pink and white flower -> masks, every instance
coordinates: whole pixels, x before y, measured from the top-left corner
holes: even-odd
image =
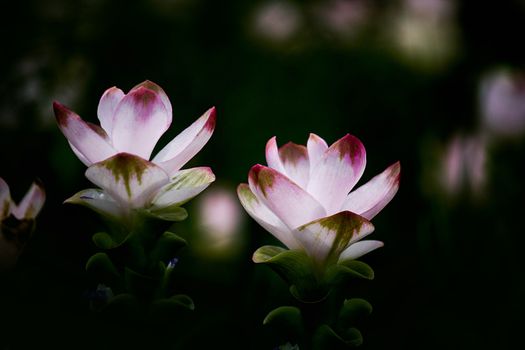
[[[0,222],[12,215],[19,220],[32,220],[37,216],[42,208],[45,201],[45,192],[41,184],[37,182],[33,183],[21,201],[18,205],[12,200],[9,187],[5,181],[0,177]]]
[[[311,133],[306,146],[290,143],[278,148],[275,136],[266,144],[266,158],[268,166],[256,165],[251,168],[247,184],[239,184],[238,195],[242,204],[250,216],[289,248],[303,250],[321,265],[327,261],[355,259],[383,245],[381,241],[371,240],[359,241],[375,229],[370,220],[384,208],[398,190],[401,164],[397,162],[356,190],[352,190],[364,172],[366,161],[365,147],[357,138],[348,134],[329,147],[323,139]]]
[[[54,111],[59,127],[68,140],[74,152],[81,161],[88,166],[86,177],[102,189],[88,189],[78,193],[66,201],[85,205],[105,215],[116,217],[128,216],[133,209],[146,209],[152,212],[161,212],[168,213],[170,208],[175,208],[192,198],[205,189],[216,178],[209,167],[199,167],[181,170],[183,166],[203,148],[212,135],[216,122],[215,108],[211,108],[192,124],[178,135],[150,160],[153,149],[160,138],[170,127],[172,120],[172,106],[164,90],[152,82],[146,81],[132,88],[127,94],[115,87],[106,90],[100,100],[98,107],[98,116],[100,126],[86,122],[76,114],[57,102],[54,103]]]
[[[34,228],[34,220],[41,210],[45,201],[45,192],[41,184],[36,182],[32,184],[30,188],[18,205],[12,200],[9,187],[4,180],[0,177],[0,272],[10,269],[15,265],[16,261]],[[8,224],[6,219],[12,216],[16,219]]]
[[[235,194],[235,191],[223,185],[215,186],[199,197],[197,205],[198,228],[204,244],[200,245],[205,256],[216,255],[222,255],[226,256],[235,253],[237,249],[241,247],[243,242],[241,231],[243,224],[244,214]]]
[[[488,153],[487,150],[488,145],[487,140],[483,135],[455,135],[446,146],[441,157],[441,171],[437,172],[440,188],[441,190],[445,190],[446,194],[453,196],[469,190],[474,195],[480,196],[484,193],[484,189],[488,183],[487,160]]]
[[[498,69],[484,76],[480,85],[480,108],[482,119],[482,125],[484,129],[491,137],[511,137],[523,135],[525,131],[525,76],[524,72],[511,71],[506,69]]]

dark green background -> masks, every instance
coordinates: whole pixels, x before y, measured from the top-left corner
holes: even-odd
[[[83,177],[84,166],[75,158],[53,120],[51,102],[56,99],[65,103],[86,119],[95,122],[97,102],[105,88],[116,85],[126,91],[146,78],[163,86],[173,104],[174,120],[171,128],[158,145],[163,145],[211,106],[217,106],[217,127],[210,142],[189,165],[210,165],[221,182],[232,187],[245,180],[251,165],[264,162],[264,144],[275,134],[282,145],[289,140],[304,144],[312,131],[332,143],[349,131],[361,139],[367,148],[368,164],[364,176],[365,181],[399,159],[402,165],[401,188],[394,200],[373,220],[377,230],[372,236],[385,242],[385,247],[363,258],[377,272],[375,281],[356,284],[355,296],[368,299],[375,311],[362,329],[365,339],[362,349],[410,348],[431,349],[505,349],[522,340],[525,290],[524,259],[524,138],[497,142],[489,148],[488,184],[480,197],[465,191],[451,200],[432,185],[426,175],[436,170],[435,143],[444,143],[457,132],[472,133],[479,129],[478,84],[483,73],[499,65],[524,68],[523,31],[525,5],[519,0],[485,3],[463,0],[456,16],[460,46],[457,56],[441,69],[424,69],[399,59],[376,34],[382,24],[380,16],[350,44],[338,40],[312,25],[295,41],[275,46],[259,41],[247,30],[256,1],[103,1],[34,0],[13,2],[0,11],[1,52],[0,57],[0,175],[9,183],[13,197],[18,201],[36,176],[44,182],[49,197],[38,221],[38,228],[12,275],[0,281],[0,349],[69,348],[178,348],[271,349],[275,344],[272,334],[260,324],[266,313],[276,306],[293,303],[284,283],[266,267],[253,265],[250,254],[262,244],[273,243],[271,236],[249,219],[243,233],[248,244],[230,260],[204,259],[194,254],[190,247],[181,255],[179,292],[191,295],[197,305],[194,313],[162,324],[116,323],[105,321],[90,313],[85,293],[97,284],[85,278],[84,263],[95,250],[90,236],[104,227],[102,222],[87,209],[63,205],[61,201],[91,184]],[[193,215],[187,222],[175,226],[175,230],[191,240]],[[378,12],[397,6],[391,2],[373,1]],[[304,10],[313,1],[296,2]]]

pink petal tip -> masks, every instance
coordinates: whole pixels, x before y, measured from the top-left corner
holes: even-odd
[[[69,109],[60,103],[54,100],[53,104],[53,108],[56,119],[58,124],[65,127],[68,123],[69,115],[71,112]]]
[[[212,131],[215,129],[216,123],[216,107],[214,106],[209,109],[209,111],[210,115],[204,127],[205,128],[210,131]]]

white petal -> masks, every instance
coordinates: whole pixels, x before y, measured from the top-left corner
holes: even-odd
[[[89,165],[106,159],[117,153],[110,143],[108,136],[102,128],[93,124],[85,122],[76,114],[57,102],[53,102],[53,106],[55,114],[59,127],[70,143],[75,148],[76,154],[82,154],[81,161]]]
[[[215,127],[216,117],[215,108],[213,107],[207,111],[196,121],[178,135],[169,143],[154,157],[153,162],[160,165],[170,174],[174,174],[201,150],[211,137]]]
[[[73,152],[81,162],[85,165],[89,167],[92,163],[77,149],[76,148],[70,141],[68,141],[69,145],[71,148]]]
[[[358,188],[349,194],[343,205],[343,210],[348,210],[363,216],[369,220],[370,220],[386,206],[394,196],[399,188],[400,170],[400,162],[396,162],[381,173],[362,186]]]
[[[16,218],[20,220],[25,219],[34,219],[38,214],[42,208],[44,204],[46,196],[43,186],[38,182],[34,182],[31,186],[27,193],[21,201],[18,206],[12,208],[12,213]]]
[[[362,256],[376,249],[383,247],[384,243],[380,241],[372,240],[364,240],[352,244],[341,253],[339,260],[340,261],[352,259],[357,259]]]
[[[353,243],[371,233],[374,229],[373,225],[366,219],[354,213],[348,211],[344,211],[334,215],[316,220],[300,227],[294,232],[297,239],[301,242],[308,253],[318,262],[322,262],[329,258],[338,258],[341,253],[349,246]]]
[[[339,211],[348,194],[362,175],[366,164],[366,156],[364,147],[358,139],[348,134],[328,148],[314,168],[308,186],[308,192],[322,204],[329,214],[337,213]]]
[[[249,188],[248,184],[240,184],[237,189],[238,196],[242,205],[250,216],[265,229],[290,249],[297,249],[302,248],[300,244],[294,237],[290,229],[274,214],[263,204],[257,198],[253,192]]]
[[[157,191],[164,185],[169,182],[169,178],[165,171],[156,165],[137,156],[125,153],[120,153],[105,161],[97,163],[89,167],[86,172],[86,177],[92,182],[100,187],[124,208],[141,208],[148,204]]]
[[[209,167],[197,167],[179,171],[171,178],[170,182],[161,188],[153,200],[152,203],[155,208],[160,208],[170,206],[174,206],[183,204],[197,195],[205,189],[215,180],[215,176]]]
[[[9,187],[5,181],[1,178],[0,179],[0,221],[6,218],[10,215],[12,207],[12,202],[11,200]]]
[[[108,135],[112,135],[113,124],[113,120],[118,103],[125,97],[123,91],[115,87],[113,87],[106,90],[100,99],[97,111],[98,118],[100,122],[101,127],[105,130]]]
[[[310,171],[310,166],[308,156],[308,152],[305,146],[299,145],[290,142],[279,148],[279,155],[287,177],[299,185],[300,187],[305,188],[308,182]]]
[[[87,189],[79,192],[65,201],[65,203],[79,204],[87,207],[107,217],[112,218],[120,218],[126,214],[123,210],[113,198],[100,189]]]
[[[286,174],[279,154],[279,150],[277,144],[276,137],[274,136],[267,142],[266,147],[266,159],[268,166],[269,167],[274,169],[283,174]]]
[[[113,121],[113,126],[111,138],[114,146],[119,152],[125,152],[137,155],[145,159],[149,159],[151,153],[157,142],[162,135],[169,127],[171,120],[171,116],[166,109],[159,95],[155,92],[144,87],[138,87],[130,92],[121,100],[116,109]]]
[[[310,164],[310,171],[312,172],[315,168],[317,164],[321,159],[323,155],[328,148],[328,146],[324,139],[315,134],[311,133],[308,140],[307,146]]]
[[[251,168],[249,175],[249,186],[252,191],[262,203],[266,206],[281,220],[292,230],[304,224],[317,219],[326,215],[325,211],[317,201],[300,187],[278,171],[261,165],[256,165]]]

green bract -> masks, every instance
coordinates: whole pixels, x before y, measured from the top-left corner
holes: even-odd
[[[356,278],[369,280],[374,278],[374,273],[371,267],[363,262],[355,260],[347,260],[339,262],[334,262],[329,265],[317,265],[315,260],[310,257],[302,250],[288,250],[281,247],[273,246],[263,246],[256,251],[253,255],[253,261],[257,263],[266,264],[276,272],[289,284],[291,293],[300,301],[309,302],[313,302],[321,300],[327,296],[331,288],[345,284]]]

